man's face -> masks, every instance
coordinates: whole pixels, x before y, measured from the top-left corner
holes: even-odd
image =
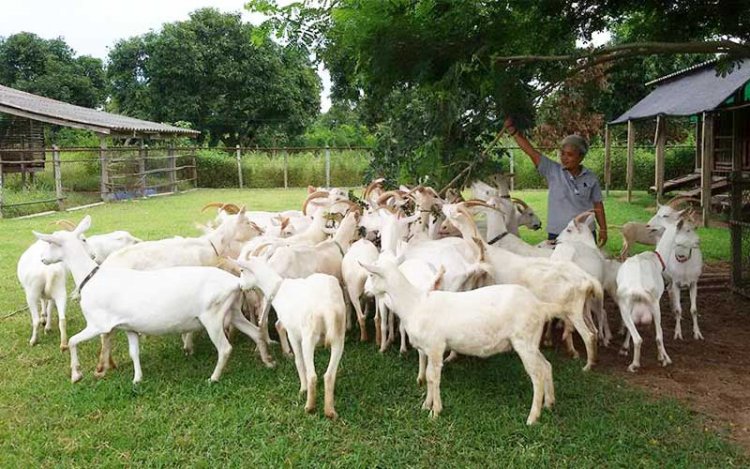
[[[572,170],[579,167],[583,157],[575,146],[571,145],[564,145],[560,151],[560,158],[562,166],[567,170]]]

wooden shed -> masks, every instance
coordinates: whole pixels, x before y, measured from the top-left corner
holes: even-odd
[[[700,195],[704,224],[709,224],[712,194],[729,190],[729,175],[734,171],[750,171],[750,61],[741,61],[730,74],[721,75],[716,69],[717,60],[712,60],[660,78],[645,84],[655,87],[653,91],[616,119],[608,124],[605,137],[605,146],[609,143],[610,125],[628,125],[628,155],[627,172],[628,198],[632,190],[635,131],[633,122],[647,119],[656,120],[655,150],[656,154],[655,182],[654,188],[659,200],[665,191],[664,170],[664,149],[666,141],[665,124],[670,116],[692,117],[696,122],[697,142],[695,172],[684,176],[684,180],[693,179],[700,182],[700,188],[695,195]],[[608,147],[605,152],[607,161],[610,153]]]

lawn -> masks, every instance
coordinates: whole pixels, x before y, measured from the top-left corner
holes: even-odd
[[[546,350],[553,367],[557,394],[555,410],[544,412],[537,426],[524,425],[531,401],[531,385],[516,356],[510,353],[485,360],[463,359],[445,366],[442,383],[445,411],[435,422],[419,409],[425,390],[416,386],[417,360],[414,350],[402,358],[395,349],[379,355],[372,343],[358,343],[355,332],[349,335],[338,378],[336,396],[339,420],[331,422],[322,416],[322,388],[319,393],[318,414],[305,415],[293,363],[272,350],[280,365],[271,371],[263,367],[249,341],[239,335],[221,383],[211,385],[206,381],[215,364],[215,349],[205,337],[198,338],[195,356],[184,357],[177,337],[151,337],[142,341],[143,384],[132,386],[132,368],[123,336],[117,336],[114,357],[120,366],[101,381],[93,378],[97,340],[79,347],[85,378],[74,386],[69,381],[69,356],[59,352],[57,331],[42,337],[39,345],[29,348],[30,323],[27,311],[0,321],[0,465],[7,467],[148,465],[153,466],[381,466],[484,467],[597,466],[746,466],[749,462],[738,449],[705,428],[701,419],[676,401],[648,396],[614,377],[581,371],[582,363]],[[174,234],[195,235],[194,221],[205,221],[211,216],[198,212],[204,203],[215,200],[245,203],[252,209],[276,210],[300,206],[304,190],[201,190],[178,196],[108,204],[85,211],[93,217],[92,234],[121,228],[149,240]],[[18,256],[34,240],[30,230],[53,231],[52,221],[64,217],[80,220],[83,211],[25,220],[0,220],[0,316],[24,306],[23,293],[14,275]],[[647,196],[639,194],[631,207],[618,202],[617,193],[607,203],[610,223],[621,224],[629,219],[647,220]],[[719,230],[702,231],[707,258],[728,258],[728,234]],[[69,308],[68,330],[71,335],[84,327],[77,304]],[[544,218],[545,192],[529,192],[522,195]],[[328,352],[320,350],[316,357],[321,385]],[[609,246],[619,250],[619,241],[613,230]],[[537,241],[543,234],[523,232],[524,237]]]

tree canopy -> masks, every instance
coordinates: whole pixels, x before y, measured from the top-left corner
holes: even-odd
[[[88,107],[100,107],[106,98],[106,85],[104,68],[101,60],[88,56],[77,56],[62,38],[47,40],[31,33],[22,32],[5,38],[0,38],[0,84],[24,91]]]
[[[358,0],[305,0],[280,7],[272,0],[251,0],[247,7],[271,16],[264,26],[284,38],[293,47],[302,47],[315,53],[331,71],[334,99],[356,103],[370,125],[378,129],[377,163],[381,170],[415,176],[414,168],[429,169],[443,182],[451,178],[482,151],[506,115],[513,115],[520,129],[533,127],[539,109],[541,121],[550,124],[550,108],[586,102],[586,112],[596,113],[600,122],[640,98],[643,88],[627,86],[634,81],[642,84],[645,75],[703,59],[692,54],[725,53],[727,70],[736,58],[750,55],[750,9],[742,8],[736,0],[684,1],[645,0],[571,1],[556,0],[493,2],[474,0],[392,0],[388,2],[365,2]],[[615,31],[612,42],[596,49],[585,45],[596,32]],[[593,123],[568,118],[556,131],[589,131]],[[581,86],[593,86],[579,77],[588,73],[594,82],[595,92],[581,92]],[[689,53],[686,59],[661,60],[682,53]],[[557,109],[558,116],[567,110]]]
[[[161,30],[118,42],[110,52],[108,72],[112,110],[147,119],[170,122],[180,120],[189,122],[214,144],[221,141],[227,144],[280,143],[303,132],[319,113],[320,97],[320,80],[304,50],[284,48],[269,40],[259,41],[263,32],[242,21],[239,14],[221,12],[208,8],[194,11],[187,21],[165,24]]]

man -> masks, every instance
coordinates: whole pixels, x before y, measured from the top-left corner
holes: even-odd
[[[515,127],[512,119],[507,117],[503,126],[515,140],[518,145],[530,158],[539,172],[548,181],[548,240],[555,240],[559,234],[576,215],[593,208],[599,228],[598,235],[598,245],[603,246],[607,241],[607,226],[600,185],[596,175],[580,164],[588,150],[588,143],[579,135],[570,135],[561,142],[560,163],[553,161],[535,149],[525,137]]]

